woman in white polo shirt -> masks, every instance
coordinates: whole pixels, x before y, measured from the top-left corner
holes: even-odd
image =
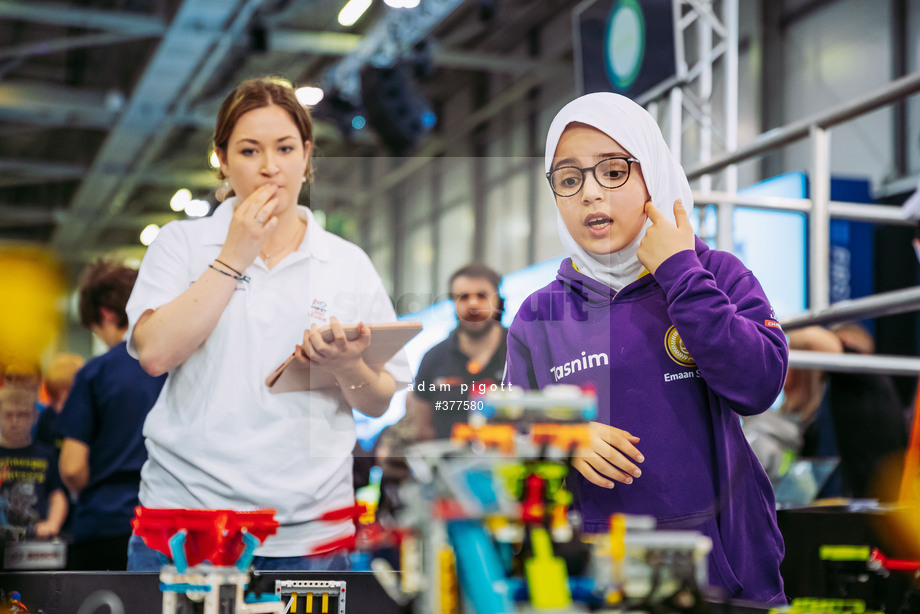
[[[353,535],[353,522],[319,522],[321,514],[354,504],[351,453],[356,439],[352,408],[374,417],[384,413],[397,386],[412,381],[407,361],[401,352],[379,372],[361,359],[371,337],[366,325],[357,341],[347,341],[340,323],[394,321],[395,313],[376,270],[362,249],[321,229],[308,208],[297,205],[302,186],[311,177],[312,123],[287,82],[269,77],[244,81],[226,98],[218,114],[214,143],[229,198],[208,218],[168,223],[148,250],[127,308],[130,322],[129,349],[148,373],[170,375],[144,426],[149,458],[143,469],[140,499],[144,507],[202,509],[274,508],[281,528],[256,551],[256,569],[347,569],[347,556],[322,550]],[[297,345],[302,346],[304,356],[330,370],[339,388],[274,395],[264,384],[266,377]],[[129,552],[129,570],[160,569],[156,554],[134,535]],[[330,323],[335,340],[326,344],[317,330]]]

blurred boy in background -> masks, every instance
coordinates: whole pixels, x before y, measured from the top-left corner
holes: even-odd
[[[58,425],[59,417],[72,387],[75,376],[85,363],[85,359],[77,354],[67,353],[61,353],[54,356],[44,374],[44,383],[48,396],[48,403],[39,415],[35,436],[36,441],[51,447],[59,454],[62,443]]]
[[[81,324],[90,330],[110,348],[105,354],[91,359],[77,375],[59,421],[63,443],[60,456],[60,469],[63,483],[76,499],[71,526],[72,542],[68,554],[68,568],[76,570],[126,570],[128,541],[132,531],[130,523],[137,505],[141,469],[147,457],[142,431],[145,418],[158,396],[167,376],[153,377],[144,372],[137,361],[128,355],[124,338],[128,325],[125,307],[137,276],[136,270],[117,263],[97,261],[84,271],[80,288],[79,307]]]
[[[46,446],[32,441],[32,430],[38,417],[36,406],[37,394],[28,388],[6,385],[0,391],[0,536],[7,540],[21,540],[31,537],[47,538],[57,535],[67,515],[68,503],[58,475],[54,451]]]

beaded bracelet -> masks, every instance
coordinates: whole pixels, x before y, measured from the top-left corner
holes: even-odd
[[[214,264],[209,264],[208,267],[224,275],[232,278],[238,281],[247,282],[247,283],[251,281],[251,277],[244,275],[234,275],[212,265]]]

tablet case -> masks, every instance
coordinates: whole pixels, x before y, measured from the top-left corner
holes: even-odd
[[[333,375],[323,367],[298,360],[294,352],[270,374],[266,380],[266,384],[272,393],[294,392],[339,387]],[[392,357],[410,340],[422,330],[422,323],[415,321],[399,321],[393,322],[368,324],[371,330],[371,342],[363,356],[366,363],[375,368],[383,366]],[[343,325],[348,340],[358,339],[358,324]],[[325,341],[330,342],[334,339],[331,329],[328,325],[320,329]]]

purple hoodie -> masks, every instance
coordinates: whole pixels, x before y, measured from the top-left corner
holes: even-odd
[[[598,396],[598,421],[626,430],[642,439],[636,447],[643,453],[642,475],[629,485],[618,483],[610,490],[593,485],[575,471],[573,485],[586,532],[607,531],[611,513],[652,514],[662,529],[697,529],[712,538],[713,550],[709,557],[709,582],[726,590],[730,597],[774,604],[786,603],[779,567],[785,550],[776,522],[774,497],[770,482],[741,431],[740,416],[765,412],[780,393],[786,372],[788,353],[786,338],[758,281],[733,254],[709,249],[698,237],[695,251],[680,251],[661,264],[654,275],[645,275],[618,292],[576,270],[570,258],[562,262],[556,280],[531,295],[520,308],[509,331],[506,383],[534,390],[555,383],[594,387]]]

